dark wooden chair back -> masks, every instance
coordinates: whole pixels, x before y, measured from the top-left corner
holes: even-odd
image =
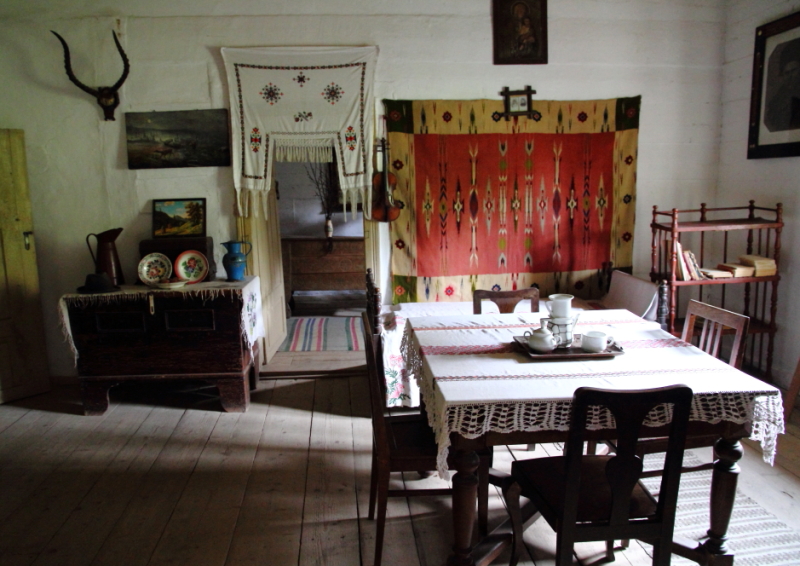
[[[681,338],[688,343],[698,334],[697,326],[698,318],[703,319],[699,334],[698,347],[705,352],[715,357],[719,357],[723,333],[729,333],[731,328],[734,332],[730,356],[728,363],[737,369],[741,367],[744,353],[744,344],[749,324],[749,317],[695,300],[690,300],[687,307],[686,317]]]
[[[366,295],[367,301],[366,308],[366,312],[368,316],[369,325],[364,327],[370,330],[370,334],[380,334],[381,330],[381,322],[380,318],[382,302],[382,298],[379,288],[375,286],[374,277],[371,267],[366,270]]]
[[[563,457],[537,459],[513,462],[512,477],[520,486],[521,494],[531,499],[539,512],[558,533],[556,565],[570,564],[574,543],[586,541],[611,541],[630,538],[645,539],[654,546],[653,564],[669,564],[677,499],[692,396],[692,389],[683,385],[637,391],[615,391],[581,387],[574,394],[569,435]],[[653,411],[671,410],[672,418],[668,426],[668,444],[657,502],[640,482],[644,463],[637,449],[640,435],[647,435],[646,416]],[[602,456],[584,455],[588,416],[595,410],[604,407],[613,415],[616,425],[616,454]],[[518,491],[509,506],[511,514],[519,512]],[[519,555],[521,535],[520,531],[514,555]],[[613,552],[609,543],[609,558],[613,560]],[[515,524],[515,537],[521,528]]]
[[[381,452],[387,451],[388,443],[386,420],[386,391],[382,355],[382,338],[380,334],[374,334],[369,331],[369,315],[365,312],[362,316],[366,349],[367,375],[369,383],[370,400],[375,450]]]
[[[497,304],[500,313],[513,313],[516,306],[521,300],[530,299],[531,303],[531,312],[539,312],[539,289],[535,287],[509,291],[474,290],[473,295],[473,314],[482,314],[481,300],[488,299]]]

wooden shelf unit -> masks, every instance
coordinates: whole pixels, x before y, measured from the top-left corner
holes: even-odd
[[[706,286],[722,286],[718,306],[726,308],[727,288],[742,289],[741,302],[743,314],[751,317],[751,321],[745,355],[745,366],[767,381],[771,380],[777,307],[777,292],[780,275],[781,232],[783,227],[781,202],[773,208],[757,207],[754,200],[750,200],[748,207],[708,208],[704,202],[698,210],[658,210],[658,206],[653,206],[651,264],[651,281],[665,284],[667,291],[667,330],[676,335],[680,334],[682,323],[677,314],[680,290],[684,288],[696,295],[692,297],[702,301]],[[729,256],[729,232],[744,231],[746,235],[746,254],[753,254],[774,258],[779,274],[763,277],[745,277],[697,280],[679,280],[677,276],[677,256],[675,242],[680,242],[683,234],[696,233],[699,237],[699,246],[692,247],[701,266],[712,267],[725,262],[738,262],[739,254]],[[706,235],[710,232],[724,232],[721,245],[708,245]]]

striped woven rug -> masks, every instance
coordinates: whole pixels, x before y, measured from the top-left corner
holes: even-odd
[[[737,490],[733,513],[728,531],[728,546],[735,555],[735,566],[797,566],[800,562],[800,534],[768,512],[747,495]],[[709,526],[709,497],[711,486],[711,470],[686,474],[681,477],[675,529],[676,535],[701,542]],[[694,465],[701,462],[691,451],[686,451],[683,465]],[[660,478],[650,478],[643,481],[651,491],[657,492]],[[695,563],[673,554],[672,565],[691,565]],[[645,468],[655,467],[649,461],[654,455],[645,458]],[[649,553],[653,547],[642,545]]]
[[[287,319],[287,338],[278,350],[284,352],[303,351],[359,351],[364,349],[362,323],[360,317],[301,317]]]

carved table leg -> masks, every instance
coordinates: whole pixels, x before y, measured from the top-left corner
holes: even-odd
[[[104,414],[108,408],[109,404],[109,389],[118,383],[107,381],[93,381],[81,380],[81,393],[84,410],[84,414],[88,416],[98,416]]]
[[[714,464],[712,479],[710,515],[710,528],[707,533],[708,539],[703,545],[711,554],[722,555],[729,553],[726,547],[728,528],[733,508],[740,469],[738,462],[743,455],[743,450],[739,440],[729,440],[722,438],[716,442],[714,449],[716,460]]]
[[[448,566],[473,566],[471,539],[475,520],[478,484],[478,479],[475,473],[481,461],[475,451],[459,451],[455,458],[455,467],[457,471],[452,480],[453,486],[453,518],[454,536],[453,553],[448,560]]]
[[[248,375],[246,372],[242,377],[232,378],[218,379],[214,381],[219,391],[220,399],[223,409],[227,412],[246,412],[249,406],[250,400],[250,391]]]

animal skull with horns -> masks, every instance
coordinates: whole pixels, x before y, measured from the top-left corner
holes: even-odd
[[[114,31],[112,30],[115,43],[123,61],[124,67],[122,75],[119,79],[113,86],[92,88],[85,85],[78,80],[72,71],[69,48],[65,40],[57,33],[51,30],[52,33],[58,38],[62,45],[64,50],[64,59],[66,72],[69,80],[82,90],[95,97],[104,112],[104,119],[107,121],[114,121],[114,111],[120,102],[118,91],[126,79],[129,73],[130,67],[129,61]]]

